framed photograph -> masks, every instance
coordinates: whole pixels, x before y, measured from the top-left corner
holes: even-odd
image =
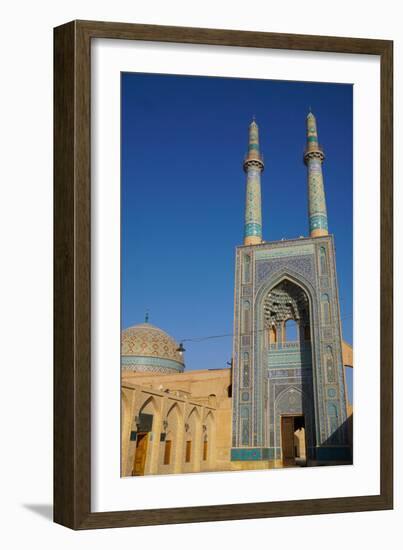
[[[393,505],[393,276],[393,174],[392,41],[82,21],[72,21],[54,30],[54,184],[55,196],[54,219],[54,521],[74,529],[85,529],[391,509]]]

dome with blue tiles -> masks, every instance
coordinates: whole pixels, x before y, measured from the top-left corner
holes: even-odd
[[[150,372],[167,373],[183,372],[185,366],[182,352],[179,351],[179,344],[169,335],[161,329],[147,322],[127,328],[122,331],[121,352],[122,369],[141,372]]]

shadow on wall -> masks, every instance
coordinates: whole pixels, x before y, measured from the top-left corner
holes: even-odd
[[[343,464],[353,464],[353,414],[351,414],[331,435],[323,444],[322,446],[318,448],[318,461],[325,460]]]

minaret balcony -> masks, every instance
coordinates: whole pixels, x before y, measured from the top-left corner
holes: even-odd
[[[258,168],[262,171],[264,170],[264,166],[263,155],[259,155],[259,157],[249,156],[251,155],[246,155],[244,159],[243,166],[245,172],[250,167],[252,167]]]
[[[320,159],[322,162],[325,158],[325,154],[323,148],[318,144],[314,144],[316,145],[311,145],[309,146],[304,150],[303,159],[305,163],[312,159]]]

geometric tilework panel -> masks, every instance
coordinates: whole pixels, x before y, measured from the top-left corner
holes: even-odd
[[[314,268],[314,261],[313,256],[304,256],[306,257],[285,258],[267,261],[262,260],[257,262],[256,271],[256,282],[257,284],[269,278],[271,274],[284,268],[288,268],[302,275],[311,282],[314,282],[315,277]]]

